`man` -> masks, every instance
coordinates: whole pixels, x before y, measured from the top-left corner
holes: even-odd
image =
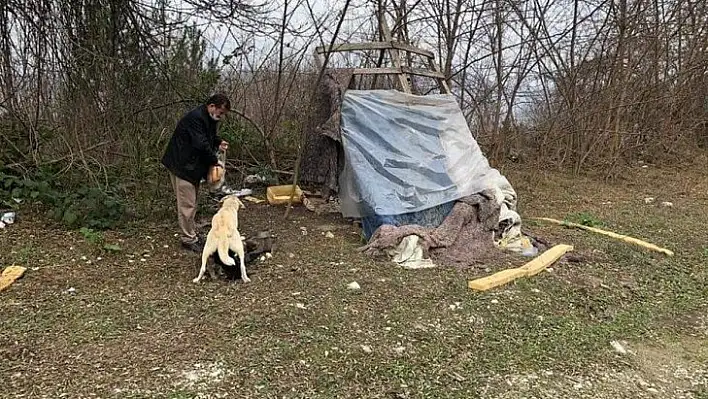
[[[171,182],[176,195],[178,215],[182,246],[186,249],[200,253],[204,244],[199,241],[196,231],[195,217],[197,208],[197,195],[201,180],[206,178],[209,168],[219,163],[216,154],[217,150],[227,151],[228,143],[220,138],[217,133],[217,124],[230,110],[230,100],[223,94],[215,94],[208,99],[205,104],[201,105],[184,115],[177,125],[161,161],[170,173]]]

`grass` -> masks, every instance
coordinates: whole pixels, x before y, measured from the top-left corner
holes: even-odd
[[[122,231],[103,233],[103,242],[121,246],[121,251],[106,251],[78,232],[67,232],[47,225],[43,219],[27,216],[0,234],[0,247],[14,249],[0,253],[0,264],[18,263],[33,268],[1,296],[0,375],[4,376],[4,390],[11,397],[56,397],[67,393],[73,397],[158,398],[228,397],[483,397],[490,398],[553,397],[576,398],[653,397],[655,389],[660,397],[705,397],[708,332],[705,236],[708,178],[701,172],[681,172],[680,179],[690,179],[691,184],[676,183],[678,172],[642,169],[628,172],[624,181],[613,183],[520,169],[504,171],[519,193],[521,217],[544,216],[560,219],[583,216],[606,229],[636,236],[676,251],[672,259],[586,232],[540,223],[526,224],[530,231],[553,242],[574,244],[576,261],[560,261],[551,271],[481,294],[466,288],[467,279],[487,274],[481,269],[442,268],[408,271],[358,254],[358,232],[334,216],[317,216],[297,208],[292,221],[282,220],[282,209],[250,204],[240,217],[244,233],[269,228],[278,235],[274,258],[252,267],[250,285],[210,282],[192,284],[199,258],[179,251],[172,220],[135,224]],[[631,353],[619,356],[609,345],[611,340],[625,341]],[[326,239],[317,227],[332,226],[336,238]],[[345,289],[352,280],[363,287],[358,292]],[[677,369],[690,371],[690,378],[675,377]],[[672,209],[659,205],[664,199],[675,203]],[[644,204],[644,196],[657,197],[656,203]],[[495,271],[505,265],[484,265]],[[311,233],[301,235],[302,225]]]

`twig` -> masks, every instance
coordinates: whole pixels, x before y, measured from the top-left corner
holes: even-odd
[[[236,109],[231,110],[231,113],[232,112],[239,116],[243,118],[251,124],[261,135],[265,136],[265,133],[263,129],[251,118],[244,113]]]
[[[86,152],[103,146],[111,143],[111,141],[105,141],[98,143],[88,147],[85,149],[80,149],[81,153]],[[53,160],[48,161],[43,165],[51,165],[65,160],[66,159],[74,156],[73,152],[69,154]]]
[[[29,158],[28,157],[28,156],[21,151],[15,144],[13,141],[8,138],[3,134],[0,134],[5,141],[20,155],[25,159]]]

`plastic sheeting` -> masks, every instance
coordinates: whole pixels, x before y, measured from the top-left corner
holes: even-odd
[[[500,193],[513,190],[505,177],[490,165],[472,136],[462,112],[453,95],[439,95],[417,96],[393,90],[350,90],[345,93],[342,105],[341,129],[345,160],[339,183],[342,216],[357,218],[378,215],[398,215],[422,211],[489,189],[494,189]]]

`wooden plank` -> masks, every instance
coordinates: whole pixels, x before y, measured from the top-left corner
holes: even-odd
[[[434,72],[424,69],[412,68],[405,66],[406,67],[394,68],[390,67],[382,68],[357,68],[352,70],[353,74],[366,75],[384,75],[401,74],[405,73],[420,76],[428,77],[438,79],[444,79],[444,75],[439,72]]]
[[[330,52],[362,51],[375,50],[385,50],[391,47],[390,43],[382,42],[364,42],[360,43],[346,43],[338,44],[331,46],[318,46],[315,51],[320,54]]]
[[[396,49],[405,51],[420,55],[429,58],[434,58],[434,54],[432,52],[418,48],[414,46],[405,43],[394,41],[374,42],[350,43],[344,43],[331,46],[318,46],[315,50],[315,52],[320,54],[330,52],[362,51],[375,50],[383,50]]]
[[[440,88],[442,94],[450,94],[450,90],[446,80],[445,79],[444,74],[440,73],[435,62],[433,57],[429,58],[428,59],[428,64],[431,70],[440,74],[444,77],[437,79],[439,88]]]
[[[386,41],[391,42],[393,41],[392,35],[387,23],[385,15],[382,12],[379,17],[381,30]],[[389,49],[388,51],[393,65],[395,68],[399,68],[403,71],[402,67],[403,65],[400,52],[394,49]],[[409,83],[408,78],[409,77],[402,73],[397,75],[397,77],[401,86],[403,92],[411,94],[411,88]]]
[[[434,54],[432,52],[418,48],[409,44],[400,42],[393,41],[389,44],[395,48],[401,50],[416,54],[423,56],[427,58],[434,58]]]

